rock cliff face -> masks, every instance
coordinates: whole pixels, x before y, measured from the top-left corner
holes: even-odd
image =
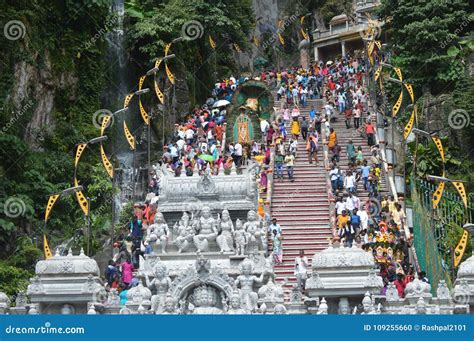
[[[54,108],[55,96],[58,89],[74,88],[77,83],[77,79],[72,72],[67,72],[55,73],[53,69],[49,52],[46,50],[43,56],[35,55],[33,60],[15,62],[13,76],[13,83],[9,97],[17,118],[24,115],[31,115],[25,128],[24,133],[24,139],[32,149],[38,149],[42,137],[46,131],[51,131],[54,126],[54,121],[52,115]],[[69,100],[73,100],[76,97],[74,91],[68,92]]]

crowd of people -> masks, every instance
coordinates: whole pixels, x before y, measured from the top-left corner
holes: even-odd
[[[403,231],[406,221],[402,208],[392,197],[381,196],[382,159],[375,138],[375,128],[368,104],[364,81],[365,65],[363,59],[346,57],[334,62],[313,64],[309,69],[293,68],[282,71],[274,70],[262,73],[258,78],[274,85],[281,104],[271,121],[261,120],[262,140],[248,143],[225,143],[223,139],[226,121],[226,105],[214,105],[218,101],[231,101],[237,86],[246,80],[232,77],[217,84],[210,99],[203,105],[192,110],[183,121],[176,124],[175,134],[163,151],[162,163],[168,171],[180,177],[182,172],[191,177],[197,168],[200,175],[206,172],[216,176],[222,170],[229,175],[232,166],[238,170],[251,159],[257,160],[262,166],[259,173],[259,186],[262,191],[267,190],[270,159],[270,148],[275,147],[275,180],[282,181],[287,177],[289,181],[295,181],[294,167],[298,148],[305,147],[308,163],[317,165],[321,161],[320,148],[323,133],[327,144],[331,166],[329,173],[335,204],[336,237],[349,248],[354,245],[373,253],[385,285],[384,290],[391,281],[398,287],[401,298],[405,285],[415,277],[410,247],[412,240],[406,240]],[[109,264],[106,271],[107,284],[121,291],[121,299],[126,300],[126,290],[139,283],[133,276],[133,271],[138,268],[138,257],[150,251],[143,241],[142,231],[154,221],[157,210],[156,202],[147,201],[142,205],[135,205],[129,231],[121,236],[116,246],[116,256]],[[344,120],[346,129],[355,129],[358,134],[367,138],[367,144],[370,149],[370,158],[365,157],[362,146],[356,146],[350,139],[343,151],[333,125],[338,120]],[[277,265],[283,261],[282,229],[274,218],[268,228],[273,262]],[[309,263],[303,252],[295,260],[295,275],[303,288]],[[300,114],[300,109],[308,106],[308,99],[322,98],[326,102],[321,111],[310,106],[308,119]],[[159,194],[159,181],[153,173],[149,191]],[[347,154],[347,167],[341,165],[342,152]],[[368,199],[363,202],[360,198],[364,190],[368,193]],[[419,277],[427,281],[426,275],[420,272]]]

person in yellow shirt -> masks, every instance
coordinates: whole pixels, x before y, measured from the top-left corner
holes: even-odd
[[[300,126],[299,122],[297,118],[294,118],[291,125],[291,132],[293,136],[294,139],[298,139],[300,131]]]
[[[330,133],[328,139],[328,148],[331,150],[336,146],[337,142],[337,135],[333,128],[330,128]]]

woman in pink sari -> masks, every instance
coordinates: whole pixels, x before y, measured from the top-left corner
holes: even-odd
[[[132,263],[131,262],[130,258],[127,258],[127,260],[121,264],[122,280],[122,282],[128,286],[131,282],[133,278],[133,272],[134,268]]]

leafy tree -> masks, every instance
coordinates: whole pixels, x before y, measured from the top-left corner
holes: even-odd
[[[392,53],[391,63],[401,68],[420,93],[422,86],[429,86],[434,94],[453,89],[455,83],[462,77],[464,70],[463,61],[459,58],[453,58],[456,51],[453,47],[458,45],[462,36],[468,32],[473,15],[467,12],[468,2],[461,0],[448,1],[444,0],[420,1],[412,0],[408,1],[402,0],[382,0],[378,15],[385,23],[384,27],[390,37],[390,46]]]

